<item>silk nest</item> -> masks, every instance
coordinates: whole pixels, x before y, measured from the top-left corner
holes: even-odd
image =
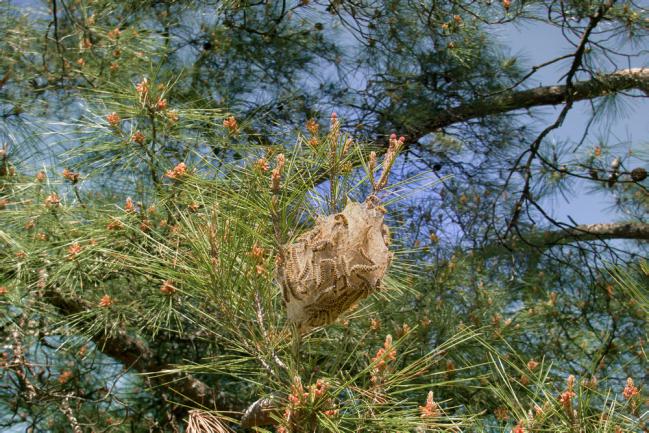
[[[382,280],[391,262],[392,254],[389,250],[389,229],[384,223],[384,209],[369,200],[365,203],[349,202],[342,212],[318,218],[313,229],[303,234],[292,243],[283,247],[283,260],[278,269],[278,275],[287,309],[288,318],[299,326],[301,331],[331,323],[341,314],[353,305],[381,288]]]

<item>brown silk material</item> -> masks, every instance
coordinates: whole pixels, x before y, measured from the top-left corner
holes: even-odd
[[[318,218],[314,228],[300,236],[295,242],[284,247],[285,255],[284,263],[277,270],[287,308],[288,318],[299,326],[302,331],[333,322],[343,312],[378,289],[392,259],[392,253],[388,250],[389,232],[384,222],[384,212],[381,207],[374,207],[365,203],[350,202],[341,213]]]

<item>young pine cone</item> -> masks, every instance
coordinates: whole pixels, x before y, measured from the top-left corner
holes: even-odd
[[[639,167],[634,169],[631,172],[631,179],[636,182],[640,182],[646,179],[647,177],[647,170],[641,167]]]
[[[278,268],[278,275],[287,307],[288,318],[299,326],[301,331],[330,323],[355,303],[379,289],[381,282],[392,259],[392,253],[388,250],[389,234],[387,226],[383,224],[384,214],[381,207],[375,207],[369,203],[350,202],[341,213],[318,218],[314,228],[300,236],[294,243],[284,246],[285,261]]]

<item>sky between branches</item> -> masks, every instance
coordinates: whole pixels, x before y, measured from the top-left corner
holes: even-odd
[[[647,117],[649,110],[649,101],[645,98],[631,98],[624,96],[618,96],[618,104],[622,109],[614,116],[606,117],[591,127],[592,134],[577,151],[582,152],[595,146],[594,139],[600,139],[616,150],[614,154],[624,158],[629,150],[646,154],[649,150],[649,123]],[[516,56],[524,66],[530,67],[569,53],[575,50],[561,33],[560,29],[552,27],[546,23],[528,21],[522,24],[499,26],[495,27],[498,39],[510,50],[509,54]],[[574,193],[565,198],[558,194],[546,203],[556,218],[564,222],[570,217],[580,224],[600,223],[628,219],[619,211],[611,207],[612,199],[609,193],[591,191],[588,181],[579,180],[575,185]],[[575,103],[575,108],[570,111],[563,126],[551,133],[548,140],[569,140],[573,147],[580,141],[591,114],[589,100]],[[571,59],[568,59],[541,69],[527,82],[528,86],[560,84]],[[646,42],[632,46],[625,43],[618,48],[622,51],[643,54],[633,58],[631,63],[619,63],[617,69],[609,64],[610,72],[620,68],[649,67],[649,44]],[[553,122],[563,106],[536,108],[536,113],[543,113],[540,129]]]

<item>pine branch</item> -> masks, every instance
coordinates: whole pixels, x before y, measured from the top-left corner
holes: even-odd
[[[572,107],[575,101],[573,83],[573,78],[582,64],[586,46],[588,44],[590,35],[604,17],[606,12],[613,4],[614,0],[609,0],[608,4],[604,4],[599,7],[596,14],[591,17],[587,27],[583,33],[579,44],[573,56],[573,62],[566,76],[566,83],[564,87],[565,103],[560,113],[554,122],[543,130],[532,143],[529,147],[529,156],[524,167],[524,183],[523,190],[514,208],[513,214],[507,226],[506,234],[510,233],[512,229],[516,226],[522,211],[524,202],[530,200],[531,194],[532,166],[534,160],[537,158],[539,149],[544,139],[552,131],[562,126],[569,111]],[[514,171],[518,164],[513,167]]]
[[[112,334],[99,333],[92,338],[99,350],[123,364],[127,368],[133,369],[141,373],[157,373],[161,371],[171,369],[171,366],[159,362],[144,340],[130,335],[124,330],[120,330]],[[207,384],[187,373],[171,373],[163,375],[156,375],[152,380],[155,385],[164,387],[181,397],[181,402],[192,407],[198,405],[207,409],[217,409],[217,404],[214,392]],[[80,299],[67,298],[57,291],[50,290],[46,297],[50,304],[57,308],[60,313],[64,315],[76,314],[93,308],[89,303]]]
[[[495,96],[469,101],[456,107],[440,110],[433,110],[426,121],[416,127],[405,127],[408,135],[405,142],[405,150],[424,137],[442,128],[473,119],[543,106],[554,106],[565,103],[583,101],[631,90],[640,90],[649,96],[649,68],[630,68],[616,71],[609,74],[603,74],[595,75],[591,80],[573,81],[570,86],[560,85],[542,86],[531,89],[505,92]],[[381,149],[379,153],[387,151],[389,143],[387,139],[377,138],[376,143]],[[326,179],[323,175],[316,183],[323,183]]]
[[[649,240],[649,224],[639,223],[601,223],[597,224],[585,224],[563,230],[547,232],[543,235],[546,244],[554,244],[572,240],[583,241],[618,239],[645,240]]]
[[[66,417],[69,423],[73,433],[83,433],[83,430],[80,425],[69,404],[69,400],[72,394],[70,394],[63,398],[59,406],[61,411]]]
[[[525,239],[526,244],[530,244],[538,248],[545,249],[560,245],[563,245],[575,242],[583,242],[600,241],[616,239],[635,240],[640,240],[649,241],[649,224],[628,222],[626,223],[609,223],[587,224],[578,225],[573,227],[568,227],[558,230],[530,233]],[[509,253],[515,250],[515,241],[504,244],[492,245],[481,250],[479,254],[484,257],[492,257],[503,254]]]
[[[245,428],[270,425],[275,424],[275,418],[281,415],[278,406],[275,395],[270,395],[272,396],[262,398],[251,404],[245,411],[241,419],[241,426]]]
[[[642,91],[649,95],[649,68],[632,68],[620,70],[609,74],[596,75],[590,80],[572,82],[571,92],[567,92],[567,85],[561,85],[543,86],[532,89],[508,92],[497,96],[471,101],[448,110],[432,112],[430,119],[411,133],[411,137],[420,138],[440,128],[475,118],[505,113],[518,110],[542,106],[552,106],[565,103],[569,97],[574,102],[605,96],[614,93],[637,89]]]

